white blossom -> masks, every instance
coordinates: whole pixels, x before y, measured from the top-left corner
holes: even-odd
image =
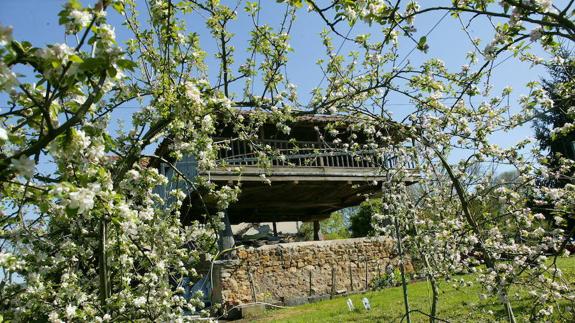
[[[533,29],[530,34],[530,39],[531,41],[535,41],[539,40],[542,36],[543,35],[542,30],[541,28],[535,28],[537,29]]]
[[[74,54],[74,49],[70,48],[69,46],[65,44],[57,43],[50,45],[46,48],[40,49],[38,52],[38,56],[46,60],[55,60],[60,61],[64,63],[68,63],[68,57]]]
[[[186,82],[185,85],[185,91],[188,98],[195,104],[199,104],[202,102],[201,97],[201,93],[199,89],[197,88],[193,82]]]
[[[108,41],[114,41],[116,36],[115,35],[115,28],[107,24],[102,24],[99,28],[99,35],[103,40]]]
[[[96,193],[92,190],[87,188],[80,188],[78,191],[72,192],[69,195],[70,202],[69,202],[68,206],[73,209],[78,209],[78,213],[82,214],[90,210],[94,207]]]
[[[48,317],[49,321],[53,323],[58,323],[63,322],[63,321],[59,319],[59,314],[55,311],[52,312],[51,311]]]
[[[544,220],[545,218],[545,216],[541,213],[538,213],[534,214],[534,217],[539,220]]]
[[[5,27],[0,24],[0,46],[7,46],[12,40],[12,28],[11,26]]]
[[[70,319],[74,317],[75,317],[76,313],[77,307],[71,304],[68,304],[65,309],[66,315],[66,317]]]
[[[76,134],[74,143],[78,145],[80,149],[85,149],[90,145],[91,141],[84,131],[80,130],[76,130],[75,134]]]
[[[82,28],[88,26],[92,19],[91,14],[85,11],[81,10],[72,10],[68,16],[72,19],[75,26],[78,26]]]
[[[0,141],[6,141],[10,138],[8,138],[8,134],[7,130],[3,129],[5,128],[0,127]]]
[[[138,307],[140,307],[144,305],[145,303],[146,305],[146,298],[143,296],[141,296],[139,297],[134,300],[134,305]]]
[[[535,4],[545,12],[548,12],[552,10],[553,1],[551,0],[534,0]]]
[[[213,121],[210,115],[208,114],[209,115],[205,115],[202,119],[202,123],[201,123],[203,128],[206,129],[212,129],[213,127]]]
[[[17,159],[12,159],[12,165],[16,172],[20,175],[26,178],[31,179],[35,172],[35,161],[33,160],[28,159],[24,154]]]
[[[1,59],[0,61],[0,91],[7,91],[11,90],[14,86],[18,84],[18,79],[17,81],[16,75]]]

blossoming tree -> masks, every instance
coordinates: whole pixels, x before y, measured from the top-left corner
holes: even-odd
[[[326,143],[340,143],[352,154],[363,149],[397,155],[400,160],[417,159],[419,172],[418,195],[409,194],[402,184],[407,168],[386,169],[385,214],[375,219],[391,218],[394,225],[386,228],[387,221],[378,221],[381,230],[393,236],[424,263],[422,271],[437,287],[440,279],[462,271],[478,271],[487,296],[498,297],[510,321],[515,321],[513,287],[530,286],[533,309],[527,316],[535,320],[553,315],[565,320],[573,319],[565,304],[575,302],[573,289],[546,256],[562,254],[572,233],[565,232],[533,211],[532,203],[550,205],[557,222],[574,213],[575,185],[568,184],[561,188],[540,188],[535,184],[541,176],[552,176],[538,149],[522,154],[530,143],[525,140],[504,149],[492,143],[493,136],[531,121],[536,107],[547,108],[553,103],[538,82],[527,83],[528,94],[518,99],[519,110],[511,107],[511,88],[494,94],[490,83],[495,59],[507,52],[534,64],[547,64],[530,49],[537,42],[553,60],[561,42],[575,41],[572,0],[557,8],[551,1],[479,0],[442,1],[439,5],[413,1],[279,1],[282,16],[276,29],[259,22],[262,3],[242,2],[156,0],[152,1],[102,0],[90,7],[72,0],[60,11],[60,24],[74,40],[71,44],[53,44],[40,48],[29,42],[12,39],[10,28],[0,28],[0,91],[9,95],[9,108],[0,111],[1,268],[0,305],[4,317],[20,321],[109,320],[181,320],[202,306],[201,295],[184,296],[186,284],[197,279],[194,269],[197,260],[215,255],[214,240],[220,227],[219,214],[209,215],[208,225],[180,226],[179,212],[188,190],[203,188],[218,198],[222,210],[236,198],[239,187],[217,187],[202,178],[182,178],[183,186],[162,197],[153,190],[167,181],[152,165],[161,162],[183,176],[176,163],[185,155],[194,157],[200,169],[214,168],[218,152],[230,142],[214,142],[213,136],[219,123],[231,123],[242,140],[254,139],[264,119],[270,119],[287,134],[286,122],[294,112],[340,114],[349,119],[349,138],[341,138],[335,126],[322,135]],[[309,104],[300,103],[297,88],[287,80],[290,29],[297,14],[304,14],[303,6],[327,27],[321,35],[327,56],[320,62],[327,85],[313,89]],[[414,66],[400,52],[404,41],[423,53],[433,46],[416,28],[419,17],[430,12],[443,12],[458,21],[473,45],[465,65],[453,71],[436,57]],[[380,125],[393,117],[385,102],[393,95],[409,99],[413,106],[404,119],[396,119],[398,134],[412,142],[410,147],[390,147],[396,134],[382,132]],[[247,59],[235,69],[233,24],[241,7],[252,22]],[[209,69],[199,35],[188,28],[184,16],[194,13],[201,15],[216,45],[216,69]],[[130,101],[142,106],[132,117],[130,129],[113,135],[107,133],[112,113]],[[494,172],[467,172],[498,164],[511,164],[520,174],[509,186],[491,181]],[[494,36],[483,49],[469,28],[480,16],[493,24]],[[110,11],[120,15],[131,37],[119,43],[106,15]],[[379,26],[380,38],[342,32],[341,25]],[[498,212],[482,212],[472,206],[486,201],[489,195],[505,202]],[[347,59],[332,42],[335,37],[355,44]],[[161,139],[169,145],[170,156],[149,153]],[[438,293],[435,287],[430,319],[437,317]],[[253,108],[256,117],[244,120],[238,109]],[[263,161],[272,151],[253,142]],[[572,95],[572,84],[567,84],[563,95]],[[464,157],[458,160],[450,155],[453,151]],[[480,98],[481,104],[472,104],[470,98]],[[566,159],[562,167],[574,167]],[[560,64],[575,64],[569,58]]]
[[[382,24],[385,28],[383,42],[368,42],[369,35],[358,35],[353,39],[365,48],[364,64],[369,67],[360,72],[355,71],[357,64],[330,66],[328,79],[339,86],[339,91],[318,98],[318,103],[330,102],[335,110],[365,116],[366,123],[377,124],[392,114],[385,103],[394,93],[409,98],[415,107],[401,122],[415,145],[396,154],[416,156],[421,173],[418,200],[406,200],[407,191],[402,186],[402,171],[391,172],[388,192],[384,194],[384,214],[374,220],[386,234],[397,237],[399,249],[404,243],[423,260],[425,273],[432,283],[434,295],[430,313],[431,322],[436,318],[437,295],[436,278],[463,271],[480,271],[479,280],[487,292],[500,300],[510,321],[516,321],[513,305],[519,296],[511,297],[514,286],[529,286],[532,302],[529,320],[541,319],[554,313],[562,319],[570,321],[574,292],[553,261],[550,266],[546,256],[561,254],[574,232],[564,232],[559,225],[567,214],[573,214],[572,194],[574,184],[568,184],[564,190],[541,188],[535,184],[543,178],[561,176],[558,172],[548,168],[543,153],[535,149],[523,154],[531,142],[522,138],[514,145],[504,149],[493,143],[493,136],[512,131],[533,119],[535,106],[545,113],[554,103],[537,81],[527,83],[528,94],[518,99],[519,110],[511,104],[511,87],[496,93],[492,90],[492,73],[499,64],[495,64],[496,59],[508,52],[522,60],[537,64],[561,64],[567,71],[574,61],[559,57],[561,44],[572,44],[574,31],[572,2],[555,5],[550,1],[455,1],[438,4],[394,1],[341,2],[321,8],[312,2],[312,9],[320,14],[338,36],[348,37],[336,29],[341,22]],[[398,36],[402,34],[413,40],[416,49],[426,52],[429,46],[426,35],[417,37],[417,20],[429,12],[441,12],[456,19],[474,47],[467,55],[468,63],[457,70],[451,70],[439,59],[433,58],[418,66],[412,66],[393,49],[399,47]],[[515,181],[506,185],[492,181],[494,166],[503,164],[512,166],[520,174]],[[484,48],[480,47],[482,38],[473,38],[473,25],[483,18],[492,24],[494,35]],[[371,141],[371,148],[386,151],[387,134],[369,130],[369,126],[363,126],[366,135]],[[505,202],[498,212],[486,212],[472,206],[488,202],[493,195]],[[550,206],[550,212],[556,216],[550,224],[533,204]],[[559,85],[565,98],[573,97],[573,83],[569,81]],[[536,55],[532,49],[537,42],[551,57],[548,61]],[[572,161],[562,159],[563,170],[573,168]],[[572,125],[569,123],[556,133],[567,133]],[[458,160],[449,158],[452,152],[462,157]],[[358,73],[365,77],[358,80],[350,77]],[[406,297],[406,315],[409,322],[409,308]],[[467,171],[487,167],[487,171]],[[336,13],[330,18],[329,13],[335,8]]]

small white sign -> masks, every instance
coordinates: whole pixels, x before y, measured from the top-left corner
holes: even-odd
[[[349,311],[353,311],[355,309],[351,299],[349,297],[347,300],[347,304]]]
[[[369,301],[365,296],[362,300],[364,308],[367,310],[371,310],[371,307]]]

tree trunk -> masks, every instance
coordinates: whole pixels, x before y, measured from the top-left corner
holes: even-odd
[[[486,267],[495,271],[495,261],[488,249],[485,248],[483,234],[479,226],[470,210],[469,205],[463,185],[455,175],[452,168],[447,161],[441,152],[434,148],[434,151],[440,160],[446,171],[454,187],[461,204],[464,217],[474,233],[479,237],[479,249],[482,253],[484,257]],[[509,322],[514,323],[516,322],[511,304],[507,296],[507,291],[503,290],[499,295],[506,310]],[[497,282],[499,283],[501,277],[497,276]]]
[[[411,323],[410,314],[410,308],[409,304],[408,297],[407,285],[405,275],[405,270],[403,254],[401,239],[400,229],[398,220],[396,215],[395,220],[395,229],[396,233],[398,250],[400,261],[400,269],[402,282],[403,296],[404,303],[405,309],[405,315],[407,323]]]
[[[220,233],[219,241],[219,245],[220,253],[230,249],[234,247],[235,243],[231,226],[227,211],[225,211],[223,220],[224,224],[224,228]],[[230,252],[228,252],[221,256],[225,259],[229,259],[234,255]]]
[[[430,282],[432,289],[432,301],[430,313],[430,323],[434,323],[437,316],[437,306],[439,299],[439,291],[435,277],[432,276],[434,275],[429,275]]]
[[[99,254],[99,271],[100,291],[99,291],[101,306],[105,308],[107,299],[110,293],[109,288],[108,279],[107,252],[106,248],[107,236],[107,224],[105,219],[100,220],[100,231]]]

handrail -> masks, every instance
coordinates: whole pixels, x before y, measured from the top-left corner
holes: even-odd
[[[274,150],[275,154],[268,158],[272,166],[301,167],[336,167],[359,168],[376,168],[380,167],[389,168],[396,168],[400,160],[397,155],[387,154],[378,154],[374,149],[366,149],[353,151],[345,148],[341,145],[335,144],[331,146],[321,142],[307,141],[292,141],[284,140],[264,139],[257,142],[269,146]],[[257,166],[261,160],[257,156],[257,152],[253,151],[252,145],[244,141],[230,141],[230,149],[224,150],[220,150],[217,163],[235,166]],[[415,163],[411,159],[403,160],[408,168],[415,168]]]

